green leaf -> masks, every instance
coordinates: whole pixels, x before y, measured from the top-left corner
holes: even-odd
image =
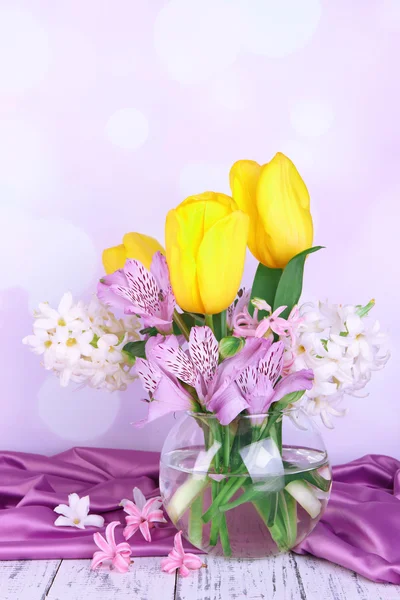
[[[96,334],[95,333],[91,342],[90,341],[90,345],[91,345],[95,348],[99,347],[97,345],[98,340],[100,339],[98,335]]]
[[[142,341],[129,342],[125,345],[122,352],[131,364],[134,364],[138,357],[146,359],[145,346],[146,342],[141,340]]]
[[[142,335],[146,335],[151,337],[155,336],[159,333],[156,327],[148,327],[139,331],[140,334]]]
[[[306,481],[319,489],[325,492],[329,492],[331,485],[331,480],[327,480],[319,474],[317,470],[311,471],[305,471],[297,473],[293,473],[285,476],[285,486],[292,481],[299,480]],[[296,468],[296,465],[293,466]]]
[[[297,534],[297,505],[295,499],[288,493],[284,489],[276,494],[276,498],[269,497],[266,495],[264,499],[252,502],[267,525],[272,537],[277,545],[280,551],[285,552],[295,545]],[[272,517],[272,511],[276,511],[274,520]]]
[[[245,339],[240,337],[228,336],[230,337],[225,337],[220,340],[219,345],[219,353],[222,359],[230,358],[236,354],[244,347],[245,343]]]
[[[307,255],[315,252],[323,248],[322,246],[317,246],[305,250],[294,257],[289,261],[284,270],[277,286],[276,292],[273,303],[273,308],[274,310],[280,306],[286,305],[287,307],[284,312],[279,316],[286,319],[289,315],[292,308],[298,303],[302,291],[304,266]]]
[[[283,272],[282,269],[273,269],[266,266],[261,263],[259,263],[254,280],[251,293],[251,298],[257,297],[266,301],[271,307],[274,306],[274,301],[279,282]],[[253,315],[254,307],[250,302],[249,309],[250,314]],[[261,318],[266,315],[265,311],[259,311],[259,317]]]
[[[183,320],[189,330],[194,326],[199,324],[196,320],[195,316],[189,313],[184,312],[180,314],[180,316]],[[173,325],[173,331],[174,335],[181,335],[181,331],[178,325],[177,325],[174,320]]]
[[[227,317],[226,310],[224,310],[217,314],[213,315],[213,321],[214,333],[217,340],[220,340],[226,336],[227,332]]]
[[[375,301],[373,298],[369,303],[364,306],[359,306],[357,311],[356,314],[362,318],[362,317],[366,316],[369,312],[374,306],[375,305]]]
[[[271,408],[271,413],[275,413],[283,410],[290,404],[294,403],[300,399],[304,394],[306,390],[302,390],[290,393],[286,395],[279,401],[273,404]]]

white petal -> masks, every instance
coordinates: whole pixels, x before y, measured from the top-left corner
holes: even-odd
[[[53,329],[57,326],[57,321],[52,319],[46,319],[40,318],[35,320],[33,325],[34,329],[34,331],[37,329],[43,329],[48,330]]]
[[[77,515],[81,520],[85,520],[89,512],[90,504],[90,500],[89,495],[87,495],[81,498],[80,498],[76,506],[76,511]]]
[[[56,513],[67,517],[71,519],[73,515],[73,511],[70,506],[69,506],[65,504],[60,504],[53,509]]]
[[[135,487],[133,490],[133,494],[134,502],[139,510],[142,510],[146,502],[146,498],[139,488]]]
[[[59,516],[54,523],[55,526],[67,526],[74,527],[75,525],[71,519],[64,516]]]
[[[58,308],[58,312],[59,312],[61,316],[65,316],[65,315],[70,309],[72,305],[73,301],[72,295],[71,292],[66,292],[63,296],[59,304]]]
[[[67,368],[65,368],[61,371],[60,378],[60,384],[62,387],[66,387],[68,384],[71,378],[72,372],[72,370]]]
[[[298,480],[294,480],[289,483],[285,488],[295,499],[306,511],[312,518],[316,518],[321,511],[321,503],[315,495],[310,487],[305,481]]]
[[[364,330],[364,326],[362,320],[358,315],[354,314],[350,314],[347,318],[345,323],[348,331],[350,335],[357,335],[363,331]]]
[[[84,520],[84,525],[87,526],[99,527],[103,527],[104,523],[104,518],[102,517],[103,516],[91,514],[93,515],[88,515]]]

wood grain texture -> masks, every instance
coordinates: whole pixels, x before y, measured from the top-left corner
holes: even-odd
[[[0,561],[0,600],[44,600],[49,589],[54,579],[61,562],[60,560],[44,561]]]
[[[129,574],[123,575],[107,570],[90,571],[90,560],[41,561],[18,561],[0,562],[0,600],[126,600],[228,600],[351,600],[400,600],[400,587],[388,584],[377,584],[341,567],[313,557],[288,554],[263,560],[229,560],[203,556],[207,567],[191,573],[188,578],[161,573],[160,558],[136,558]]]
[[[125,574],[113,572],[108,569],[92,571],[90,569],[90,560],[64,560],[59,570],[47,597],[48,600],[150,600],[174,600],[175,577],[161,572],[160,565],[160,558],[134,558],[134,562],[129,573]]]
[[[302,581],[307,594],[307,599],[332,600],[400,600],[400,586],[389,584],[375,583],[351,571],[329,562],[310,556],[302,556],[296,555],[294,558]]]
[[[211,557],[203,557],[208,567],[195,572],[185,579],[178,576],[176,590],[176,600],[225,600],[229,598],[233,600],[243,599],[260,600],[307,600],[302,582],[297,576],[294,566],[293,555],[288,554],[261,560],[249,560],[233,559],[229,560]]]

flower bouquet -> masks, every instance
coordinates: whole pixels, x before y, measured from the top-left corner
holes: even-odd
[[[310,416],[320,415],[325,425],[332,428],[332,417],[345,414],[341,404],[345,394],[360,395],[373,371],[382,367],[389,356],[382,351],[386,341],[377,323],[368,323],[374,300],[362,305],[298,304],[302,292],[303,272],[307,256],[322,248],[313,244],[313,228],[308,191],[294,164],[280,152],[263,167],[252,161],[237,161],[230,171],[232,197],[212,191],[189,197],[166,215],[165,249],[153,238],[137,233],[126,234],[121,245],[104,250],[103,261],[106,272],[98,284],[97,295],[89,304],[73,304],[71,295],[66,293],[56,311],[44,302],[35,315],[33,334],[24,340],[60,378],[61,386],[71,381],[109,390],[123,389],[138,375],[147,394],[148,416],[138,426],[171,412],[187,412],[169,433],[161,457],[160,486],[165,508],[172,521],[195,546],[223,556],[264,556],[292,548],[308,535],[320,518],[330,495],[331,477],[327,454],[319,433]],[[259,262],[251,290],[240,288],[247,246]]]

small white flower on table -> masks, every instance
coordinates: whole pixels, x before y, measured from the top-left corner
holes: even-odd
[[[104,524],[104,518],[99,515],[89,515],[89,509],[90,499],[88,495],[81,498],[75,493],[73,493],[68,496],[69,505],[61,504],[54,508],[54,512],[61,515],[56,520],[54,524],[57,526],[68,526],[83,529],[87,526],[102,527]]]

